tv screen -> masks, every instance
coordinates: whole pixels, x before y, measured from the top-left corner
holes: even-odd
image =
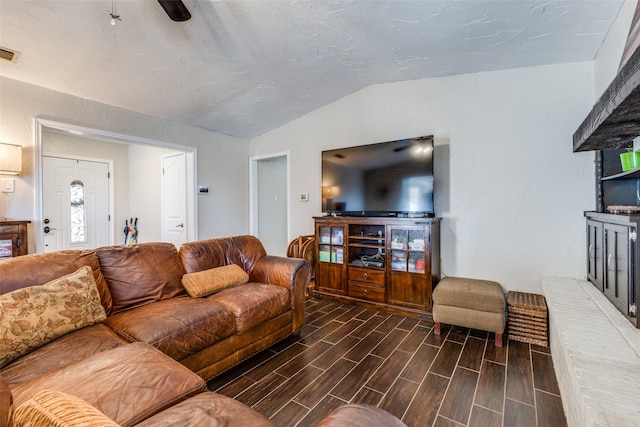
[[[434,186],[433,171],[433,136],[422,137],[323,151],[322,155],[322,211],[329,214],[368,216],[412,214],[420,214],[429,216],[434,214],[433,193]]]

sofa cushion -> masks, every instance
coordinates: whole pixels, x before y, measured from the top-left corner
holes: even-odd
[[[337,408],[319,422],[316,427],[407,427],[404,423],[393,415],[382,409],[368,404],[347,404]]]
[[[231,264],[237,264],[251,276],[253,270],[257,262],[267,254],[260,240],[254,236],[245,235],[243,236],[238,236],[189,242],[182,244],[180,248],[179,255],[186,272],[191,273]]]
[[[170,243],[143,243],[130,246],[115,246],[99,248],[96,251],[97,256],[113,300],[113,313],[173,297],[187,294],[181,283],[184,271],[175,246]]]
[[[12,394],[10,388],[0,375],[0,427],[13,427],[13,411],[14,411]]]
[[[206,296],[226,288],[243,284],[248,282],[249,276],[242,268],[235,264],[231,264],[225,266],[213,268],[197,272],[185,274],[182,278],[182,283],[185,288],[191,297],[197,298]]]
[[[38,347],[72,331],[103,321],[107,317],[101,302],[100,297],[91,268],[85,265],[75,272],[40,286],[28,287],[0,295],[0,363],[0,367]]]
[[[222,305],[206,299],[195,299],[187,297],[179,297],[160,301],[110,316],[105,323],[111,327],[121,336],[131,342],[138,341],[145,342],[152,345],[175,360],[181,360],[235,333],[235,327],[234,316],[229,309]]]
[[[207,300],[214,301],[221,304],[230,309],[235,317],[235,322],[236,332],[240,333],[248,331],[254,327],[280,315],[291,308],[291,297],[288,289],[280,286],[250,282],[240,286],[225,289],[206,298]]]
[[[80,398],[61,392],[50,390],[45,390],[38,393],[31,399],[16,408],[14,417],[15,427],[90,427],[94,426],[105,427],[120,427],[94,407]]]
[[[76,271],[81,267],[86,265],[92,268],[97,287],[99,291],[102,304],[107,314],[111,313],[112,301],[108,287],[101,270],[95,251],[91,250],[66,250],[51,253],[33,254],[17,257],[2,261],[0,265],[0,295],[19,289],[32,286],[38,286]]]
[[[100,352],[129,343],[120,337],[110,328],[103,323],[99,323],[67,334],[34,350],[10,363],[0,370],[0,375],[7,383],[11,387],[55,369],[81,360]]]
[[[132,343],[99,353],[84,360],[55,370],[32,379],[13,388],[14,405],[18,406],[30,399],[42,390],[55,390],[73,395],[86,401],[117,423],[125,427],[134,425],[155,414],[183,400],[206,390],[206,383],[198,376],[177,362],[146,343]]]
[[[137,427],[153,427],[157,426],[170,427],[196,426],[219,427],[277,427],[273,423],[252,409],[240,402],[220,394],[210,392],[206,392],[190,398],[140,423]]]

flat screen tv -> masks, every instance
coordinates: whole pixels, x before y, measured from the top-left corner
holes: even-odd
[[[434,189],[433,166],[433,136],[420,137],[324,151],[322,153],[322,212],[332,215],[357,216],[434,216],[433,193]]]

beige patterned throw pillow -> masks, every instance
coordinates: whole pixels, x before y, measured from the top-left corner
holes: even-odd
[[[0,368],[21,356],[65,334],[102,321],[107,318],[101,303],[99,294],[91,267],[85,266],[75,272],[39,286],[28,287],[0,295]]]
[[[233,264],[192,273],[186,274],[182,277],[182,284],[192,298],[203,297],[219,291],[225,288],[243,284],[248,282],[249,278],[248,274],[239,266],[235,264]]]
[[[45,390],[38,393],[31,399],[22,404],[16,409],[14,417],[15,427],[120,427],[97,409],[82,399],[65,393],[49,390]]]

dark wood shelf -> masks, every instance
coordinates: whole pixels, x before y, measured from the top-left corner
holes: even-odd
[[[573,151],[606,150],[632,147],[632,140],[640,134],[640,49],[636,49],[633,54],[596,103],[588,115],[573,135]]]
[[[618,179],[633,179],[640,178],[640,169],[634,169],[634,170],[623,172],[617,174],[604,177],[601,178],[602,182],[603,181]]]
[[[369,242],[351,242],[350,241],[349,246],[354,247],[370,248],[377,249],[383,249],[385,248],[384,244],[377,244]]]

